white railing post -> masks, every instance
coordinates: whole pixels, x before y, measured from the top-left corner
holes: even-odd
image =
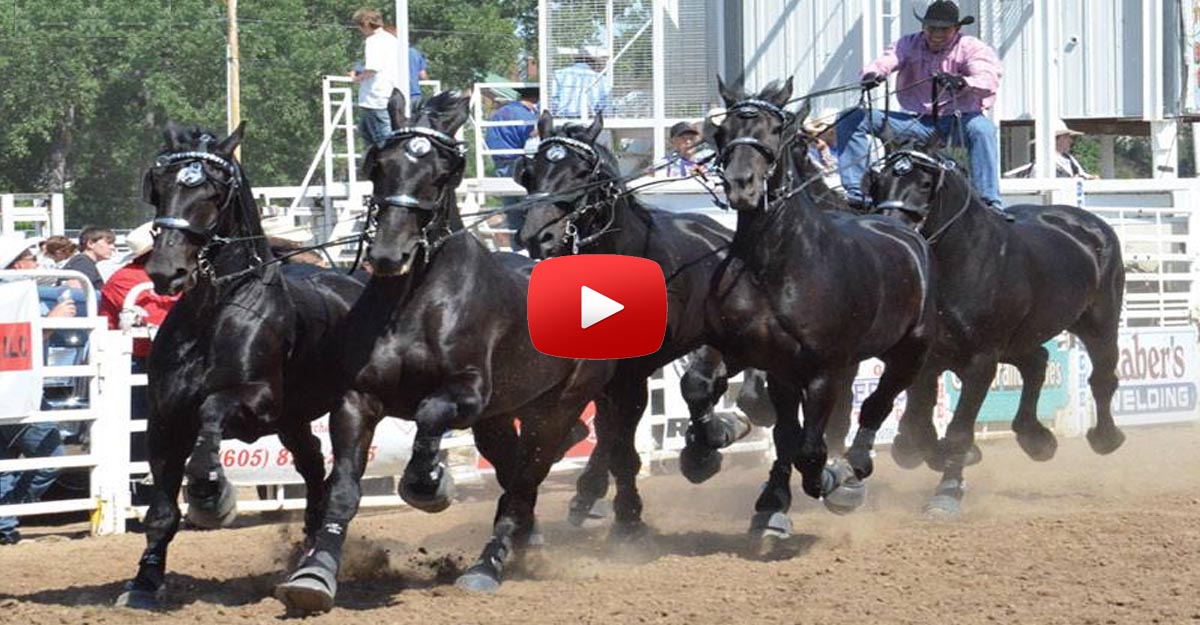
[[[91,382],[91,403],[97,415],[91,429],[90,451],[98,460],[92,472],[91,494],[97,505],[91,520],[93,535],[124,534],[126,513],[131,503],[129,482],[130,468],[130,403],[132,338],[123,332],[106,330],[104,318],[98,317],[99,327],[91,332],[91,355],[98,367],[98,374]]]

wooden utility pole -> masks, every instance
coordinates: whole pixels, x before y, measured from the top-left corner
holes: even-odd
[[[228,28],[227,88],[228,92],[227,113],[227,132],[232,133],[241,122],[240,105],[240,57],[238,37],[237,8],[237,0],[227,0]],[[240,145],[235,152],[235,156],[240,160]]]

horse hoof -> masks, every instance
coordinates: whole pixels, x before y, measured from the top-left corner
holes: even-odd
[[[914,469],[927,460],[928,453],[927,448],[919,446],[914,443],[905,442],[910,438],[898,436],[891,445],[891,456],[894,462],[903,469]]]
[[[853,447],[845,454],[845,459],[853,470],[854,476],[860,480],[864,480],[873,473],[873,461],[870,450]]]
[[[162,600],[162,590],[156,591],[129,588],[120,594],[115,602],[115,607],[122,607],[139,610],[152,611],[164,610],[164,606]]]
[[[643,522],[639,520],[630,522],[619,522],[615,523],[610,530],[609,537],[609,541],[615,543],[625,544],[637,542],[645,538],[649,535],[649,527]]]
[[[596,527],[602,524],[611,513],[611,503],[605,499],[589,499],[576,495],[570,502],[567,521],[575,527],[586,528]]]
[[[306,615],[330,611],[333,607],[337,588],[336,575],[324,567],[311,566],[298,569],[286,582],[275,586],[274,597],[285,605],[289,613]]]
[[[961,515],[961,503],[959,499],[950,495],[934,495],[926,504],[923,511],[923,515],[927,520],[938,521],[953,521],[958,519]]]
[[[398,488],[398,494],[407,504],[417,509],[430,513],[441,512],[450,506],[454,492],[454,484],[449,472],[439,464],[436,469],[429,477],[436,480],[435,484],[431,484],[417,477],[412,477],[409,471],[405,471]]]
[[[1017,432],[1017,441],[1022,450],[1032,459],[1039,462],[1048,461],[1054,457],[1057,449],[1057,441],[1053,433],[1044,427],[1022,432]]]
[[[760,540],[768,536],[778,539],[787,539],[792,535],[793,525],[789,515],[785,512],[777,511],[761,511],[755,513],[751,521],[749,532],[752,536]]]
[[[827,510],[839,515],[849,514],[860,508],[865,502],[867,494],[867,487],[866,483],[856,478],[847,479],[823,497],[823,503]]]
[[[689,444],[680,452],[679,461],[680,471],[688,481],[694,484],[703,483],[721,471],[722,461],[722,455],[719,451],[696,444]]]
[[[499,589],[501,584],[500,580],[488,573],[480,571],[469,571],[456,579],[454,586],[472,592],[487,594],[495,594]]]
[[[237,518],[237,494],[233,486],[227,481],[222,479],[219,493],[214,496],[199,498],[190,498],[186,518],[191,525],[203,529],[214,529],[228,527]]]
[[[1095,427],[1091,427],[1086,434],[1089,444],[1095,453],[1102,455],[1107,455],[1117,450],[1124,443],[1126,436],[1121,430],[1115,427],[1107,430],[1101,430]]]
[[[978,464],[982,461],[982,450],[977,444],[973,443],[966,455],[964,461],[964,466],[970,466]]]

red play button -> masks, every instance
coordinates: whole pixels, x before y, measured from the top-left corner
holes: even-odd
[[[553,258],[539,262],[533,269],[528,297],[528,321],[530,334],[534,347],[544,354],[570,358],[603,359],[638,357],[655,352],[661,347],[665,332],[667,307],[665,280],[659,264],[647,259],[617,255],[581,255]]]

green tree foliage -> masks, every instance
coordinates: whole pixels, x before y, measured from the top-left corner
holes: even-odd
[[[94,223],[130,228],[151,212],[140,200],[140,178],[161,143],[161,130],[168,119],[224,132],[226,121],[226,3],[209,0],[18,0],[0,7],[0,74],[6,78],[0,97],[0,192],[59,191],[66,193],[68,226]],[[321,77],[344,74],[362,54],[362,39],[348,18],[358,6],[330,0],[273,0],[239,3],[242,115],[248,126],[241,156],[255,185],[297,185],[321,141]],[[448,88],[463,88],[488,71],[507,73],[520,50],[528,45],[537,0],[410,0],[411,39],[429,58],[431,75]],[[390,19],[391,2],[378,3]]]

